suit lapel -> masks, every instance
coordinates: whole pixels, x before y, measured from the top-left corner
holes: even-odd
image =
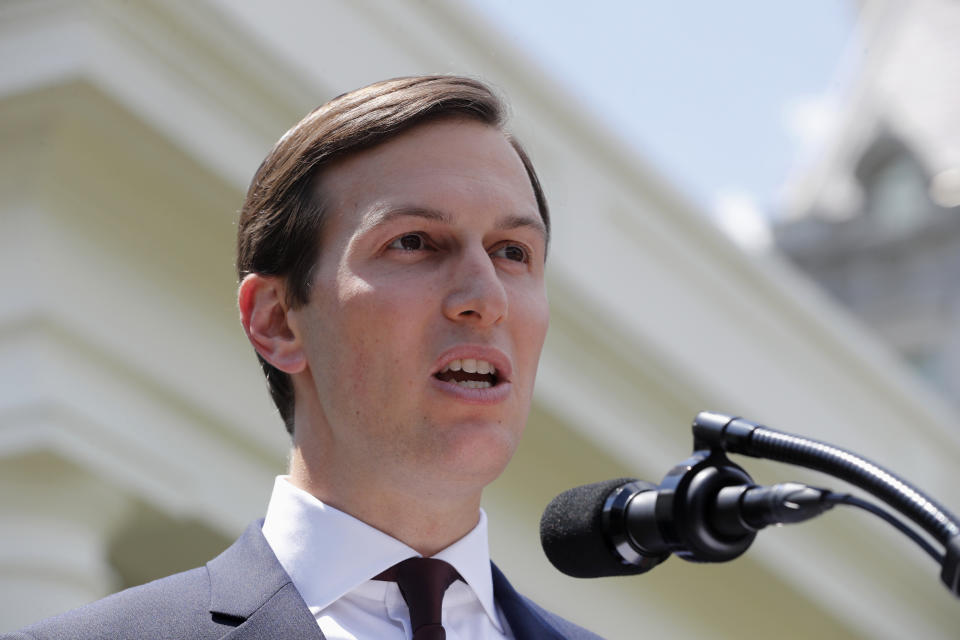
[[[222,640],[323,640],[323,636],[313,616],[273,553],[261,532],[262,520],[251,524],[239,539],[228,549],[207,564],[211,587],[210,613],[216,618],[238,624]]]
[[[292,583],[288,583],[259,609],[254,612],[248,619],[222,638],[222,640],[325,640],[315,619],[302,600]]]
[[[506,617],[514,636],[518,640],[563,640],[563,636],[528,603],[512,586],[500,570],[491,562],[495,599]]]

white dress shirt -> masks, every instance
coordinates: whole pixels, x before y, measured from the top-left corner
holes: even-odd
[[[267,541],[328,640],[408,640],[412,638],[408,609],[396,583],[371,579],[403,559],[421,555],[407,545],[345,513],[325,504],[312,495],[292,485],[285,475],[276,479],[262,530]],[[464,581],[457,580],[448,589],[443,599],[442,620],[448,640],[509,640],[513,638],[506,621],[494,600],[487,536],[486,514],[481,509],[477,526],[464,537],[432,557],[444,560],[455,567]]]

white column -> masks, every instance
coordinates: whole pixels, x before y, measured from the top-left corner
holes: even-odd
[[[90,473],[51,453],[35,452],[0,460],[0,504],[4,504],[4,511],[0,516],[0,591],[4,596],[0,601],[0,631],[8,631],[87,603],[113,591],[117,583],[107,555],[110,538],[130,505],[125,493]]]

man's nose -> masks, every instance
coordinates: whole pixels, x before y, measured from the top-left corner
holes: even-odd
[[[459,322],[469,322],[489,326],[494,325],[506,318],[508,304],[506,291],[504,285],[492,259],[483,248],[465,251],[455,263],[447,294],[444,299],[443,312],[449,319]]]

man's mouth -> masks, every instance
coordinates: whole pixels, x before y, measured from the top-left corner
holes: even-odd
[[[499,380],[496,368],[491,363],[480,359],[465,358],[451,361],[434,376],[440,380],[456,384],[463,387],[477,389],[489,388],[496,385]]]

